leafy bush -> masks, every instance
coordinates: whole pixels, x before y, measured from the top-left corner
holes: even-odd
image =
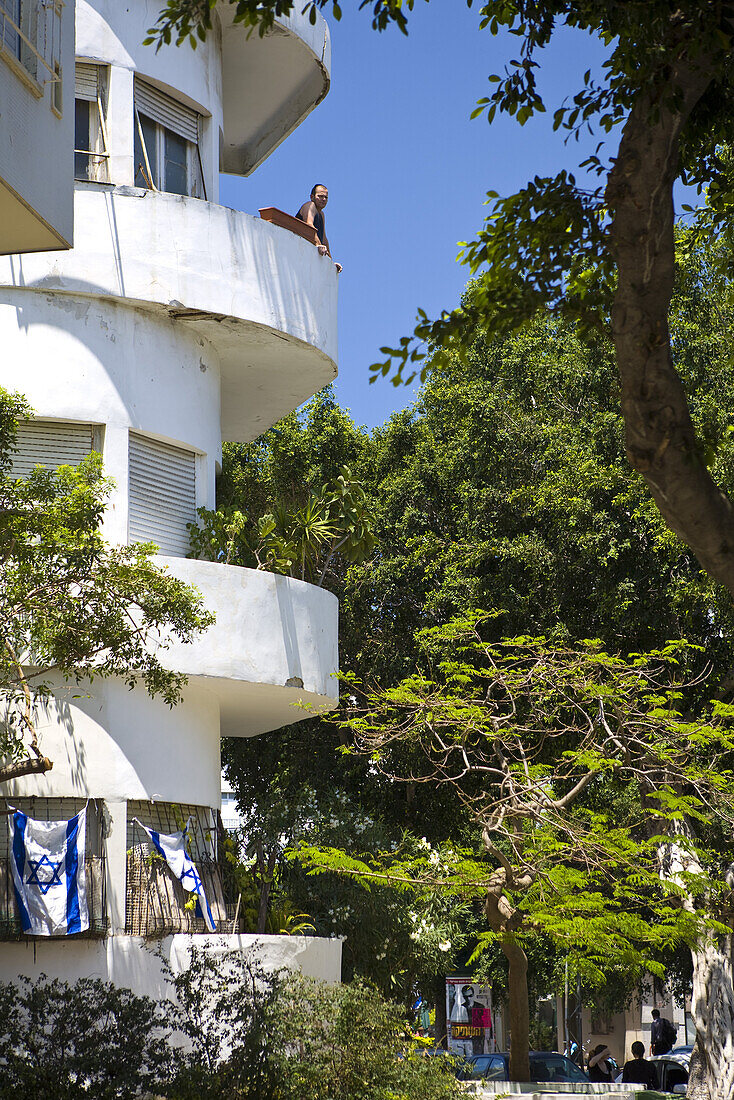
[[[329,985],[287,970],[267,974],[255,956],[193,947],[189,969],[179,974],[168,973],[175,999],[161,1004],[99,980],[84,978],[72,984],[41,977],[35,985],[23,977],[19,986],[0,984],[0,1100],[79,1100],[126,1100],[151,1094],[171,1100],[452,1100],[462,1094],[446,1059],[425,1057],[409,1032],[406,1011],[364,984]]]
[[[315,492],[311,492],[299,508],[279,500],[255,523],[237,508],[229,507],[214,511],[203,508],[196,510],[200,521],[188,524],[192,557],[267,570],[323,585],[340,558],[348,562],[362,562],[369,556],[375,544],[364,485],[353,477],[348,467],[342,467],[338,477]]]
[[[256,959],[239,952],[218,953],[193,946],[189,969],[177,974],[168,973],[176,995],[175,1017],[177,1031],[187,1040],[177,1059],[175,1071],[162,1093],[171,1100],[276,1100],[277,1092],[267,1021],[280,985],[278,974],[265,972]]]
[[[72,984],[43,976],[34,984],[23,976],[18,985],[0,984],[0,1098],[17,1100],[76,1100],[84,1096],[97,1100],[127,1100],[146,1091],[156,1091],[169,1078],[171,1061],[169,1007],[97,979],[83,978]]]
[[[277,1069],[278,1100],[449,1100],[462,1094],[447,1059],[427,1057],[410,1035],[406,1011],[363,983],[331,985],[298,975],[282,983],[280,991],[269,1012],[272,1021],[269,1031],[275,1040],[271,1057]]]

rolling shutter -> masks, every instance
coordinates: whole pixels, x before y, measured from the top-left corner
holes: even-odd
[[[98,78],[99,68],[97,65],[85,63],[77,63],[75,69],[75,98],[90,101],[96,103],[98,94]]]
[[[78,465],[94,448],[94,425],[79,423],[67,423],[39,420],[32,420],[18,423],[16,444],[18,448],[13,457],[11,476],[22,479],[29,475],[35,465],[39,464],[53,470],[57,469],[61,464]]]
[[[185,525],[196,520],[195,456],[193,452],[131,433],[129,439],[129,538],[131,542],[155,542],[161,553],[184,557],[189,551],[189,534]]]
[[[199,116],[197,112],[179,102],[161,90],[136,77],[135,82],[135,105],[138,111],[194,144],[198,143],[198,130]]]

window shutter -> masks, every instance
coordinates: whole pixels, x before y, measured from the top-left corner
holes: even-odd
[[[129,439],[129,537],[131,542],[154,542],[159,546],[161,553],[184,557],[189,551],[189,534],[185,524],[196,521],[195,453],[131,433]]]
[[[75,70],[75,98],[82,99],[96,103],[98,95],[98,80],[99,66],[94,64],[82,63],[77,63]]]
[[[199,114],[152,85],[136,77],[135,82],[135,105],[138,111],[196,145],[199,135],[198,130]]]
[[[16,478],[26,478],[35,465],[39,464],[55,471],[61,464],[78,465],[94,448],[94,425],[82,423],[68,423],[38,420],[18,422],[16,443],[17,449],[12,460],[11,475]]]

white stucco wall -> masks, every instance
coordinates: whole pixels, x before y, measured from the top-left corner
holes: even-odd
[[[224,1],[217,8],[222,26],[222,65],[224,120],[222,171],[249,175],[304,119],[327,94],[330,82],[331,52],[329,29],[319,12],[313,22],[296,6],[290,16],[279,19],[270,34],[262,38],[257,35],[248,36],[248,29],[234,23],[235,8]]]
[[[82,977],[94,977],[133,989],[136,993],[159,999],[170,996],[171,988],[164,978],[154,951],[159,945],[161,953],[176,973],[187,967],[191,943],[221,951],[241,951],[256,957],[266,969],[275,970],[286,967],[299,970],[307,976],[338,983],[341,975],[341,940],[296,936],[206,935],[196,936],[174,935],[152,944],[138,937],[118,936],[100,940],[45,941],[39,937],[20,943],[0,943],[0,981],[12,982],[21,974],[36,980],[42,972],[49,977],[69,981]]]
[[[82,185],[76,192],[76,237],[73,252],[0,258],[0,286],[124,302],[172,323],[188,337],[206,341],[218,361],[222,382],[220,439],[251,440],[335,377],[337,349],[337,276],[333,263],[302,238],[242,213],[199,200],[137,189]],[[126,331],[119,336],[108,327],[108,339],[126,344],[130,368],[137,371],[139,358],[149,364],[154,356],[142,344],[132,351]],[[160,365],[160,393],[165,401],[182,385],[169,386],[163,354],[156,348],[156,363]],[[53,305],[50,293],[48,325],[57,326],[63,310],[79,309],[62,304]],[[53,363],[33,358],[33,368],[44,378],[54,370]],[[0,299],[22,308],[22,300],[0,291]],[[62,325],[78,336],[73,315]],[[179,349],[172,344],[167,357],[175,363]],[[30,316],[39,317],[38,305],[29,302]],[[137,318],[139,341],[147,337]]]
[[[21,777],[8,786],[11,796],[97,797],[114,801],[135,799],[182,802],[217,807],[220,800],[219,707],[216,697],[205,685],[192,682],[184,689],[182,704],[172,709],[159,699],[152,699],[141,689],[130,691],[118,680],[96,680],[91,684],[65,684],[58,678],[51,680],[57,700],[40,713],[38,725],[42,749],[53,761],[53,770],[43,775]]]
[[[4,288],[0,288],[0,343],[3,349],[0,382],[5,387],[25,394],[38,417],[84,421],[104,426],[103,455],[106,474],[116,481],[105,516],[104,534],[111,542],[128,542],[128,437],[131,429],[192,449],[200,455],[197,473],[197,506],[215,507],[215,470],[221,459],[219,357],[207,338],[195,330],[178,325],[164,314],[152,315],[121,301]]]
[[[79,59],[99,62],[111,66],[107,118],[111,159],[109,179],[118,184],[132,184],[134,179],[133,154],[134,117],[133,110],[133,77],[135,73],[159,85],[202,114],[201,149],[208,199],[218,201],[219,137],[222,121],[221,38],[216,31],[193,50],[189,44],[163,46],[156,54],[155,46],[144,46],[143,42],[163,6],[155,0],[132,0],[125,4],[110,0],[78,0],[76,20],[76,54]]]
[[[73,226],[74,48],[74,0],[66,0],[61,17],[61,46],[59,54],[63,72],[61,118],[52,109],[52,84],[44,82],[51,74],[39,67],[39,81],[24,77],[25,70],[19,65],[14,67],[4,51],[0,55],[0,235],[0,253],[6,252],[68,247],[72,243]]]

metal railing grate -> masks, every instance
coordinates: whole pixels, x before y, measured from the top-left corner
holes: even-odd
[[[106,895],[106,869],[102,838],[102,823],[100,806],[95,800],[88,803],[85,869],[90,926],[87,931],[75,934],[74,938],[96,938],[106,935],[108,926]],[[20,922],[13,885],[11,865],[9,814],[5,814],[6,822],[0,830],[0,940],[35,938],[25,936]],[[47,821],[67,820],[83,809],[87,802],[83,799],[30,797],[11,800],[13,807],[22,810],[34,819]]]
[[[218,825],[216,812],[207,807],[167,803],[132,802],[128,802],[127,841],[126,934],[155,938],[176,933],[203,933],[207,931],[203,918],[195,916],[195,896],[186,892],[165,863],[155,852],[147,835],[135,820],[156,831],[169,834],[182,830],[188,823],[189,851],[201,878],[217,928],[230,930],[234,909],[231,898],[225,897],[224,878],[218,856]]]

